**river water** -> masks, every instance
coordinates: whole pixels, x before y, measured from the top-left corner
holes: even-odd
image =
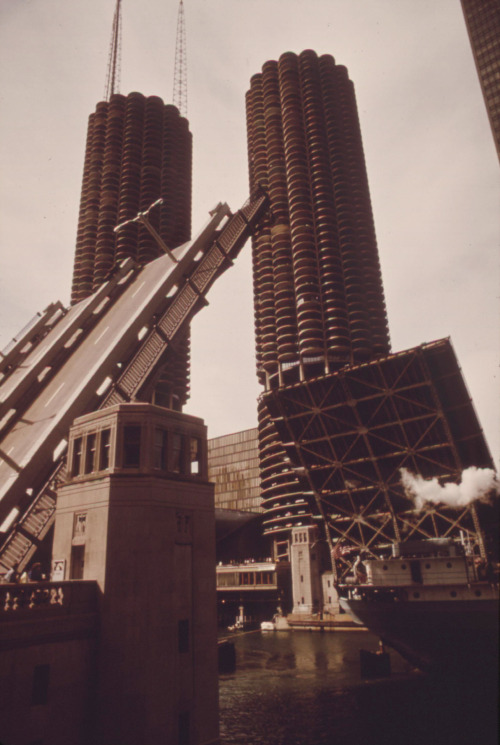
[[[435,681],[414,670],[396,653],[391,651],[391,677],[368,682],[360,677],[359,649],[378,650],[378,639],[365,631],[333,632],[256,632],[232,635],[236,650],[237,665],[235,673],[220,676],[220,708],[221,742],[225,745],[383,745],[492,745],[497,742],[496,721],[497,701],[491,686],[480,691],[477,687],[459,686],[453,681]]]

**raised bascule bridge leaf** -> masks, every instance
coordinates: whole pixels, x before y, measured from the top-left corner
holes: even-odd
[[[405,492],[401,477],[402,469],[427,479],[436,478],[443,483],[459,481],[463,471],[468,467],[492,468],[492,460],[449,339],[444,339],[357,365],[347,366],[336,372],[270,390],[262,397],[308,501],[310,520],[324,527],[326,538],[335,557],[344,561],[363,550],[374,554],[394,541],[421,538],[464,535],[484,551],[482,535],[478,515],[489,508],[477,502],[456,508],[428,502],[419,510]],[[289,519],[295,518],[293,504],[289,509]]]
[[[233,215],[226,204],[216,205],[207,224],[194,239],[140,268],[128,258],[104,286],[92,295],[63,312],[59,306],[50,309],[49,318],[37,322],[38,335],[26,331],[22,349],[15,343],[3,361],[3,377],[0,382],[0,516],[7,536],[0,550],[0,563],[6,568],[16,562],[25,566],[52,524],[55,508],[55,490],[64,477],[65,444],[69,428],[76,417],[114,403],[136,400],[147,401],[152,391],[151,385],[169,350],[197,312],[206,304],[206,295],[213,283],[234,261],[267,206],[267,196],[259,191]]]

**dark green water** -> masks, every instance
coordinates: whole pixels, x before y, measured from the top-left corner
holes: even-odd
[[[497,701],[492,689],[480,690],[476,687],[458,686],[452,681],[434,681],[412,670],[395,652],[391,652],[391,678],[366,682],[360,677],[359,648],[377,650],[378,640],[368,632],[277,632],[263,633],[259,631],[231,637],[236,646],[237,668],[235,674],[220,676],[221,742],[225,745],[382,745],[492,745],[497,742],[496,721]]]

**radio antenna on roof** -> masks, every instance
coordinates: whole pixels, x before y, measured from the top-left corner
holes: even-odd
[[[181,115],[187,117],[187,67],[186,44],[186,35],[183,0],[180,0],[178,13],[175,57],[173,91],[173,103],[178,108]]]
[[[121,57],[121,0],[117,0],[113,21],[112,33],[108,61],[108,67],[104,95],[105,100],[109,101],[112,95],[119,92]]]

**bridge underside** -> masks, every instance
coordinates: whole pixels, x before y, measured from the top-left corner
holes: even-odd
[[[460,480],[461,472],[469,466],[492,467],[492,461],[450,342],[445,339],[312,379],[266,392],[263,397],[287,454],[308,497],[312,518],[324,527],[333,556],[348,565],[349,556],[362,550],[375,551],[395,540],[457,535],[462,532],[483,551],[480,523],[488,519],[487,508],[471,506],[453,509],[440,504],[427,504],[419,511],[405,493],[401,480],[401,470],[405,469],[426,479],[437,477],[441,483]]]

